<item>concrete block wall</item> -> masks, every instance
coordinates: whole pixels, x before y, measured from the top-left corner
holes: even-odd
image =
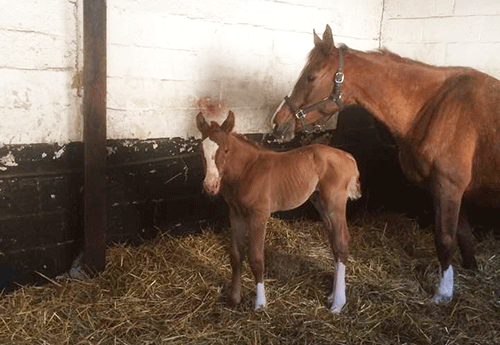
[[[385,0],[380,41],[382,46],[400,55],[432,64],[444,66],[467,66],[472,67],[500,79],[500,2],[488,0],[417,0],[413,1],[397,0]]]

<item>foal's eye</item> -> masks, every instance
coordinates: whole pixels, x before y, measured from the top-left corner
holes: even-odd
[[[315,81],[316,77],[313,75],[309,75],[307,78],[307,82],[311,83]]]

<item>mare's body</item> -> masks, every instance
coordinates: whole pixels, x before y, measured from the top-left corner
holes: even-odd
[[[359,104],[368,110],[389,129],[397,142],[402,169],[410,180],[428,189],[433,197],[435,216],[435,241],[441,269],[441,280],[433,300],[438,302],[451,300],[453,293],[453,272],[451,260],[458,239],[464,266],[473,268],[477,266],[473,251],[473,238],[463,204],[464,197],[482,203],[499,204],[500,186],[500,81],[483,73],[469,68],[449,67],[437,67],[403,58],[388,52],[364,52],[334,47],[331,29],[327,27],[322,39],[314,34],[315,48],[311,51],[309,60],[290,97],[291,103],[298,107],[304,107],[317,102],[328,96],[334,88],[334,75],[339,69],[340,53],[343,58],[342,72],[345,78],[341,86],[343,104]],[[274,116],[275,132],[286,140],[293,138],[294,131],[300,130],[289,107],[281,105]],[[305,116],[305,123],[314,123],[338,109],[338,104],[331,102]]]

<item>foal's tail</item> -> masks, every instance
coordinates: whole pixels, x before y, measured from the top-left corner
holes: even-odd
[[[362,196],[360,183],[359,178],[359,173],[352,177],[350,182],[349,183],[347,193],[347,198],[353,200],[359,199]]]

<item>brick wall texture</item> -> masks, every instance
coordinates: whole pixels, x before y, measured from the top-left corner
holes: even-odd
[[[312,30],[322,33],[327,23],[331,26],[337,43],[345,43],[356,49],[366,50],[385,47],[403,56],[438,65],[461,65],[473,67],[500,78],[500,2],[487,0],[350,0],[254,0],[185,1],[145,0],[108,0],[108,134],[110,139],[137,139],[197,136],[193,118],[198,111],[198,100],[209,95],[239,115],[236,130],[247,133],[268,131],[267,120],[294,83],[312,46]],[[0,58],[0,145],[35,143],[64,143],[82,140],[81,90],[82,48],[82,0],[1,0],[0,5]]]

